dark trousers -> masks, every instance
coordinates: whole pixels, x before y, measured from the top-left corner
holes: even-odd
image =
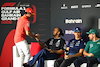
[[[37,60],[38,62],[37,67],[44,67],[44,60],[49,59],[56,59],[60,56],[59,55],[55,53],[51,53],[47,50],[46,49],[42,49],[38,54],[34,56],[32,60],[28,62],[29,66],[32,67],[36,62]]]
[[[71,65],[72,62],[73,64],[73,60],[74,62],[77,58],[78,57],[74,57],[72,58],[67,59],[61,58],[59,58],[55,61],[54,66],[55,67],[66,67]]]
[[[75,67],[80,67],[82,65],[80,64],[87,63],[87,67],[94,67],[92,66],[96,63],[98,63],[98,62],[97,58],[91,57],[81,57],[76,60],[74,62]]]

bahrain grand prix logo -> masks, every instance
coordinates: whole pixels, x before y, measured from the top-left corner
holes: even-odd
[[[21,17],[22,10],[23,11],[28,7],[32,7],[32,9],[34,10],[35,16],[34,14],[32,23],[35,23],[36,21],[36,14],[37,16],[36,11],[36,6],[35,5],[31,5],[31,6],[28,4],[23,4],[15,2],[6,2],[8,3],[4,3],[1,7],[1,23],[0,24],[11,24],[15,23],[18,19],[20,17]]]

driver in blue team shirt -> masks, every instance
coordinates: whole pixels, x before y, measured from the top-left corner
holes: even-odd
[[[71,39],[67,45],[67,49],[66,47],[64,58],[59,58],[55,61],[54,66],[55,67],[66,67],[71,65],[71,63],[73,63],[78,57],[82,56],[83,51],[85,47],[85,43],[82,38],[81,36],[82,34],[81,29],[78,27],[77,27],[73,30],[74,32],[74,37],[75,35],[74,39]]]

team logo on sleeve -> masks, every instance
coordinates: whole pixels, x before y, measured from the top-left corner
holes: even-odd
[[[53,41],[55,40],[52,39],[49,44],[49,45],[53,45]]]

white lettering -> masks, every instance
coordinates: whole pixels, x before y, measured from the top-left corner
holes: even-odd
[[[72,34],[75,33],[71,30],[65,30],[65,34]]]
[[[70,7],[72,8],[78,8],[78,5],[74,5],[72,6]]]
[[[82,8],[90,8],[92,6],[90,5],[82,5]]]
[[[95,7],[100,7],[100,4],[96,4],[98,5],[95,5]]]
[[[66,24],[71,23],[82,23],[82,19],[66,19],[65,22]]]

